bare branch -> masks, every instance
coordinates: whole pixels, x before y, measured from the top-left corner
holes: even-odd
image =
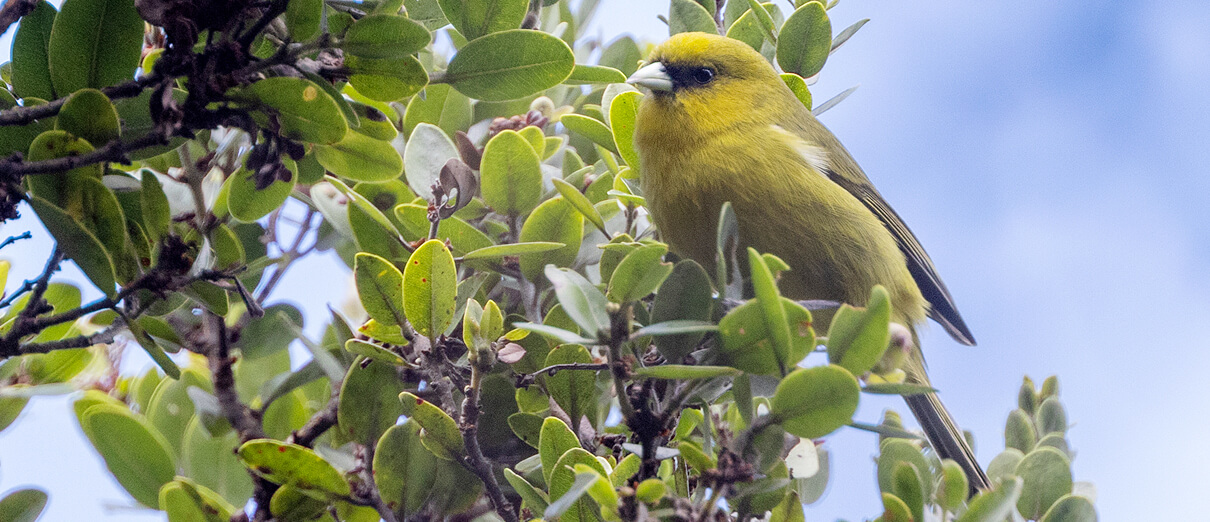
[[[33,11],[37,4],[36,0],[8,0],[0,9],[0,34],[6,32],[11,25],[15,23],[22,17]]]
[[[518,522],[512,506],[505,497],[497,481],[491,465],[483,455],[477,439],[480,404],[481,372],[477,364],[472,364],[471,384],[467,388],[462,407],[462,421],[460,426],[467,454],[462,462],[471,471],[477,475],[484,484],[488,495],[497,513],[507,522]]]

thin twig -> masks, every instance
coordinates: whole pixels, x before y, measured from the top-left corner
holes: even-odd
[[[337,411],[339,403],[339,396],[333,396],[325,407],[315,414],[304,426],[293,432],[287,440],[288,443],[293,443],[307,447],[311,447],[315,440],[329,429],[336,425],[337,421]]]
[[[471,471],[477,475],[484,484],[488,495],[498,515],[507,522],[518,522],[517,516],[513,511],[512,505],[505,497],[497,481],[492,468],[482,453],[477,437],[480,408],[479,402],[482,376],[482,372],[477,364],[472,364],[471,383],[467,388],[462,407],[462,422],[460,427],[467,452],[463,462]]]
[[[256,301],[263,304],[273,291],[294,261],[304,256],[311,249],[302,250],[301,245],[305,237],[314,227],[313,223],[316,212],[313,208],[308,207],[306,215],[300,223],[300,228],[289,249],[283,252],[273,273],[268,281],[257,295]],[[275,233],[272,240],[277,241]]]
[[[33,11],[37,4],[36,0],[8,0],[0,9],[0,34],[6,32],[11,25],[16,22],[22,17]]]
[[[62,172],[84,166],[106,162],[129,163],[128,153],[152,146],[167,143],[168,136],[160,131],[154,131],[129,141],[114,140],[90,152],[74,156],[67,156],[40,161],[29,162],[23,161],[17,154],[0,160],[0,172],[4,172],[14,175],[36,175]]]
[[[66,101],[66,97],[38,105],[14,107],[0,112],[0,126],[11,125],[24,125],[39,119],[50,117],[56,115]],[[159,75],[154,73],[125,83],[99,89],[111,100],[138,96],[147,87],[159,83],[163,78]]]
[[[214,344],[208,352],[214,387],[214,392],[226,419],[239,434],[242,442],[265,437],[260,421],[253,416],[250,409],[240,401],[236,390],[233,369],[234,360],[231,356],[228,334],[224,317],[210,313],[208,317],[213,325]]]
[[[19,240],[32,238],[32,234],[29,230],[23,233],[16,236],[11,236],[7,238],[2,242],[0,242],[0,250],[7,246]]]
[[[521,387],[533,384],[537,376],[544,374],[550,376],[554,376],[557,372],[565,370],[576,370],[597,371],[609,369],[610,365],[606,363],[593,364],[589,363],[565,363],[551,365],[528,374],[519,374],[515,376],[515,387]]]

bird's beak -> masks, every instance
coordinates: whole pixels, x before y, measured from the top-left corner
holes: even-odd
[[[657,92],[669,92],[673,90],[673,83],[672,79],[665,70],[664,64],[660,62],[653,62],[639,69],[626,80],[628,84],[644,87]]]

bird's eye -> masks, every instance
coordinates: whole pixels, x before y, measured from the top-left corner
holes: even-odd
[[[715,76],[715,72],[712,68],[706,67],[693,70],[692,78],[697,84],[702,85],[706,84],[713,80]]]

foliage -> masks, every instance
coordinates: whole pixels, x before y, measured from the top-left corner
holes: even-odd
[[[0,301],[0,429],[13,422],[31,395],[85,390],[73,405],[81,427],[117,480],[136,501],[175,520],[227,520],[251,499],[256,520],[393,520],[472,516],[574,520],[771,518],[802,520],[802,506],[820,498],[828,479],[828,454],[815,443],[846,425],[882,433],[877,475],[886,510],[881,520],[1001,520],[1013,513],[1037,520],[1096,520],[1090,498],[1071,479],[1065,414],[1051,379],[1039,394],[1028,381],[1006,430],[1007,448],[988,469],[1001,486],[968,502],[965,477],[889,416],[877,427],[853,419],[863,393],[922,393],[897,371],[886,291],[876,286],[867,309],[842,307],[825,338],[812,329],[812,310],[778,294],[778,274],[794,261],[735,249],[735,218],[724,205],[715,274],[667,252],[646,217],[632,137],[640,93],[625,84],[647,47],[626,36],[605,44],[584,35],[598,2],[558,0],[276,0],[258,3],[222,0],[66,0],[58,13],[47,2],[27,3],[0,95],[0,216],[10,219],[23,199],[59,243],[40,275]],[[826,4],[800,1],[789,14],[773,3],[673,0],[669,29],[715,31],[747,42],[781,68],[788,86],[810,108],[812,77],[865,20],[833,36]],[[306,337],[298,308],[271,300],[281,277],[299,257],[332,250],[351,268],[359,305],[331,315],[321,340]],[[33,520],[47,501],[37,490],[20,490],[0,500],[0,519]],[[51,278],[65,260],[73,260],[104,297],[82,304],[80,288]],[[113,380],[125,344],[145,350],[159,367]],[[740,300],[745,278],[755,298]]]

